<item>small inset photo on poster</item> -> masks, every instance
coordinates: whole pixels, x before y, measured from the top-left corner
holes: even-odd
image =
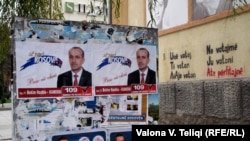
[[[109,136],[110,141],[123,141],[121,140],[126,141],[132,141],[132,133],[131,128],[127,127],[128,128],[124,127],[112,127],[114,128],[107,129]]]
[[[113,102],[112,104],[111,102],[111,109],[118,110],[119,108],[119,103],[117,103]]]
[[[127,104],[127,111],[133,110],[132,109],[132,105],[131,104]]]
[[[127,111],[138,111],[138,104],[127,104]]]
[[[78,140],[81,141],[89,141],[91,140],[87,137],[82,137]]]
[[[83,131],[74,131],[60,132],[56,134],[52,135],[51,141],[106,141],[106,136],[107,132],[105,128],[100,128],[96,129],[86,129]]]
[[[94,137],[93,140],[94,141],[104,141],[104,138],[102,136],[98,135]]]
[[[127,98],[127,100],[138,100],[139,97],[138,94],[131,94],[133,95],[128,95]]]
[[[134,104],[133,106],[132,104],[132,109],[133,111],[137,111],[138,109],[138,104]]]

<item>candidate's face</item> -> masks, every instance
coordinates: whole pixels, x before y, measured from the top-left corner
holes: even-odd
[[[73,72],[77,72],[80,71],[81,67],[82,69],[82,64],[84,63],[84,59],[82,53],[80,49],[71,49],[69,52],[69,61],[71,68]]]
[[[116,136],[116,141],[125,141],[123,136],[118,136],[117,138]]]
[[[146,50],[138,50],[136,54],[137,58],[137,62],[139,70],[144,71],[146,69],[149,62],[149,58],[148,53]]]

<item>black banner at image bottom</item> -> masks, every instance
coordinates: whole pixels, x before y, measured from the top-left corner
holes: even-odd
[[[161,139],[167,140],[165,139],[185,139],[186,141],[193,140],[201,141],[206,140],[206,141],[211,140],[211,141],[217,139],[225,139],[245,141],[249,141],[250,139],[250,125],[132,125],[132,140],[135,141],[146,139],[152,139],[156,140]]]

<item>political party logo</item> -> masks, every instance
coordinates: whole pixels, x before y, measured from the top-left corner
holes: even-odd
[[[108,57],[102,60],[101,64],[98,65],[96,70],[98,70],[104,67],[105,66],[106,66],[113,63],[121,63],[119,64],[124,65],[130,67],[131,67],[131,61],[130,59],[123,56],[114,56],[112,57]]]
[[[20,71],[24,70],[25,69],[30,66],[41,63],[47,63],[53,66],[59,66],[57,67],[61,68],[62,64],[63,63],[61,59],[54,56],[46,55],[41,55],[43,56],[38,56],[32,57],[26,61],[26,63],[20,67]]]

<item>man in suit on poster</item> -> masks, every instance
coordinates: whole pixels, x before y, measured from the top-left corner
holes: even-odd
[[[136,61],[137,59],[138,70],[135,70],[135,71],[128,74],[127,84],[129,85],[134,84],[146,83],[147,84],[156,84],[156,75],[155,71],[149,68],[148,65],[150,61],[149,57],[150,57],[149,51],[145,48],[139,48],[136,52]]]
[[[57,81],[57,87],[59,88],[63,86],[92,86],[92,75],[89,71],[85,70],[82,66],[84,64],[85,60],[84,55],[84,51],[79,47],[73,47],[68,51],[69,63],[71,68],[72,69],[59,75]]]

